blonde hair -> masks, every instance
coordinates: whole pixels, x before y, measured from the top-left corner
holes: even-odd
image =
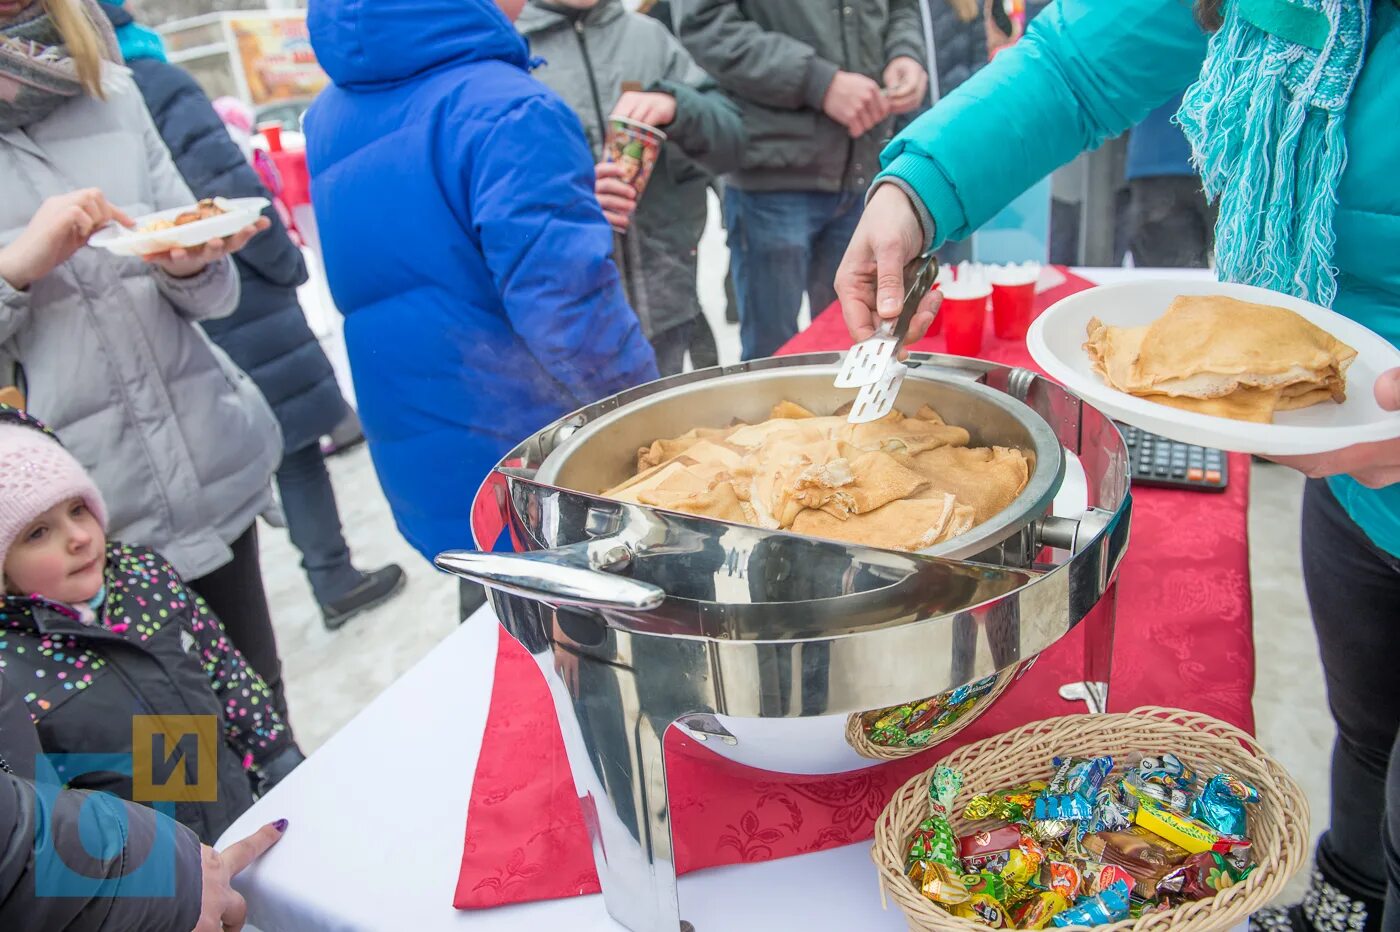
[[[970,23],[979,16],[979,0],[947,0],[948,4],[964,23]],[[998,2],[998,0],[992,0],[992,2]]]
[[[74,63],[79,81],[85,91],[94,98],[106,99],[102,88],[102,65],[105,47],[97,28],[91,19],[85,5],[78,0],[41,0],[43,6],[62,37],[69,55]]]

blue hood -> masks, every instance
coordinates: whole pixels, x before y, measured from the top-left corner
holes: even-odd
[[[526,42],[492,0],[310,0],[307,25],[318,61],[338,87],[397,83],[445,64],[498,59],[525,69],[528,58]]]

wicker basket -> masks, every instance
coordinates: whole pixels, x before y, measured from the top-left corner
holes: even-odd
[[[963,747],[940,762],[963,772],[965,780],[951,820],[956,831],[962,827],[959,814],[972,795],[1046,776],[1052,756],[1112,754],[1117,759],[1134,752],[1173,753],[1206,776],[1221,769],[1236,774],[1259,789],[1263,804],[1251,808],[1250,832],[1258,865],[1246,880],[1209,898],[1106,927],[1117,932],[1163,932],[1168,929],[1201,932],[1234,927],[1275,898],[1306,861],[1309,836],[1308,803],[1294,780],[1243,731],[1207,716],[1175,709],[1144,707],[1127,714],[1079,715],[1049,719]],[[875,823],[873,857],[878,868],[882,893],[893,897],[905,913],[910,929],[943,932],[985,932],[986,926],[950,914],[923,896],[904,872],[907,838],[928,812],[928,787],[932,771],[925,771],[901,786]]]
[[[848,718],[845,734],[847,742],[860,756],[874,760],[891,761],[900,760],[926,751],[948,740],[959,733],[979,717],[1010,685],[1018,677],[1020,668],[1014,666],[1001,673],[998,681],[989,692],[977,700],[977,707],[942,729],[938,734],[937,740],[920,747],[894,746],[881,745],[870,740],[863,723],[863,713],[853,713]]]

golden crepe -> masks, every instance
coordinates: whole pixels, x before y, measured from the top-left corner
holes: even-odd
[[[601,494],[620,500],[707,517],[891,549],[920,550],[962,534],[1006,507],[1027,484],[1031,467],[1022,451],[1006,448],[970,448],[968,430],[949,425],[928,405],[911,418],[895,412],[877,421],[855,425],[839,415],[821,416],[785,400],[762,423],[693,429],[677,437],[659,439],[638,451],[636,476]]]
[[[1287,309],[1219,296],[1177,296],[1164,314],[1149,325],[1130,328],[1110,326],[1091,318],[1084,347],[1095,370],[1110,387],[1154,402],[1199,413],[1270,424],[1276,411],[1298,409],[1330,399],[1339,403],[1345,400],[1345,373],[1357,352],[1303,317]]]

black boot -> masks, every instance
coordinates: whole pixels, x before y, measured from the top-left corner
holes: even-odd
[[[1336,879],[1325,876],[1322,870],[1314,866],[1311,873],[1309,886],[1301,902],[1285,907],[1271,907],[1258,911],[1248,919],[1251,932],[1357,932],[1380,932],[1384,900],[1366,898],[1346,889]]]
[[[361,581],[347,594],[330,602],[321,605],[325,627],[335,631],[357,614],[380,605],[396,594],[405,584],[406,578],[402,569],[395,563],[362,575]]]

